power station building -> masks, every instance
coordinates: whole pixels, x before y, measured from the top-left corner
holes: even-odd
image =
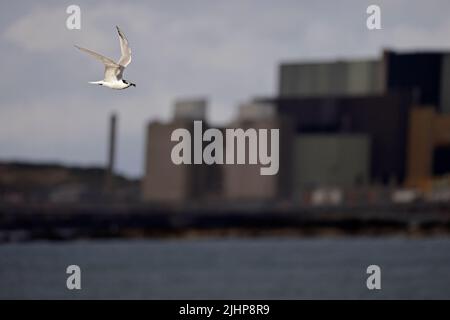
[[[403,53],[385,51],[379,59],[351,61],[300,63],[284,63],[279,68],[279,93],[276,97],[259,98],[241,108],[238,116],[227,128],[280,128],[280,169],[276,176],[260,176],[258,165],[174,165],[169,158],[173,144],[170,140],[170,134],[174,129],[182,127],[192,131],[193,119],[205,120],[206,103],[202,101],[186,101],[176,104],[174,120],[168,124],[150,123],[147,133],[146,174],[143,180],[143,199],[151,201],[190,201],[210,199],[239,201],[244,200],[259,200],[296,199],[305,191],[330,187],[345,190],[377,185],[393,185],[424,188],[435,177],[450,174],[450,54],[445,52]]]
[[[450,114],[450,54],[445,52],[401,53],[385,51],[379,60],[342,61],[319,63],[288,63],[280,65],[278,97],[257,100],[274,104],[280,117],[288,117],[292,122],[296,133],[293,151],[292,190],[321,186],[356,187],[361,185],[392,184],[420,187],[427,184],[433,177],[450,173],[450,127],[448,118]],[[340,137],[359,137],[358,143],[348,150],[340,146]],[[352,153],[348,158],[332,156],[333,149],[335,153]],[[335,158],[325,163],[321,158]],[[307,139],[316,139],[308,144]],[[317,150],[327,149],[319,154]]]

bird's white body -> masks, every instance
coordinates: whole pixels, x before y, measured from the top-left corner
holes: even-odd
[[[88,49],[83,48],[76,46],[79,49],[91,55],[95,58],[99,60],[103,63],[105,67],[104,76],[104,80],[90,82],[88,83],[94,84],[101,85],[109,88],[118,90],[125,89],[131,86],[136,86],[135,84],[127,81],[122,78],[125,68],[130,64],[131,60],[131,50],[128,44],[128,41],[125,36],[120,29],[116,26],[119,36],[120,45],[121,51],[121,57],[117,63],[111,59],[97,53]]]
[[[121,81],[107,81],[99,80],[101,81],[96,81],[90,82],[88,83],[95,84],[105,86],[109,88],[118,90],[125,89],[133,85],[129,83]]]

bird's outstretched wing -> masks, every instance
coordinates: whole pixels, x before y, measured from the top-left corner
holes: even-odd
[[[129,46],[128,41],[123,33],[118,26],[116,26],[119,36],[120,45],[121,51],[121,58],[119,59],[118,64],[124,67],[128,66],[130,64],[131,60],[131,49]]]
[[[91,50],[77,46],[76,44],[75,47],[82,51],[87,53],[91,55],[95,58],[101,61],[105,66],[110,67],[119,67],[119,65],[115,62],[109,58],[106,57]]]
[[[104,81],[111,82],[117,81],[121,79],[123,71],[123,67],[122,67],[118,64],[112,60],[106,57],[91,50],[80,47],[75,45],[75,47],[91,55],[102,62],[105,66],[104,77]]]

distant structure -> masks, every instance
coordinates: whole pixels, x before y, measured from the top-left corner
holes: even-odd
[[[287,181],[283,174],[271,175],[260,175],[260,165],[240,164],[242,165],[226,165],[221,167],[223,179],[223,198],[227,200],[239,201],[244,200],[257,201],[272,201],[277,199],[282,196],[290,186],[286,185]],[[245,130],[252,128],[257,129],[273,129],[284,128],[280,133],[280,168],[284,167],[289,159],[285,157],[286,149],[287,145],[284,141],[291,141],[290,133],[288,129],[288,123],[286,123],[276,114],[276,110],[272,104],[267,104],[252,102],[241,106],[239,110],[239,115],[233,122],[227,125],[227,128],[241,128]]]
[[[302,62],[296,63],[291,62],[281,64],[279,72],[279,97],[316,98],[382,95],[399,91],[408,91],[415,95],[416,103],[420,105],[431,105],[441,112],[450,113],[450,91],[446,88],[450,88],[450,52],[435,52],[401,53],[385,50],[380,60],[365,60],[307,63]]]
[[[370,159],[370,139],[368,135],[360,134],[344,134],[335,135],[323,134],[302,134],[295,138],[293,146],[293,156],[295,164],[292,177],[293,177],[294,193],[299,193],[303,190],[308,189],[319,188],[323,186],[335,186],[344,187],[363,186],[367,185],[370,179],[370,173],[369,169]]]
[[[207,99],[203,98],[199,98],[195,99],[189,99],[176,101],[174,107],[174,120],[190,121],[199,120],[206,120]]]
[[[106,192],[111,192],[114,188],[114,174],[115,164],[116,142],[117,119],[117,115],[113,112],[110,116],[109,126],[108,145],[108,158],[106,174],[105,180],[105,184]]]
[[[434,176],[439,176],[450,173],[450,128],[448,120],[450,112],[450,53],[445,52],[401,53],[385,51],[380,60],[348,61],[317,63],[288,63],[280,65],[279,97],[256,100],[275,104],[278,115],[288,117],[292,121],[295,128],[297,142],[292,150],[295,165],[292,169],[292,190],[304,189],[306,185],[349,187],[349,181],[354,181],[353,186],[380,184],[385,185],[394,183],[411,187],[422,187],[429,184]],[[307,150],[309,145],[316,150],[340,150],[340,137],[349,135],[364,136],[367,142],[354,144],[351,151],[353,155],[340,163],[336,162],[332,166],[321,161],[325,155],[314,154],[313,150]],[[317,140],[310,144],[303,142],[308,136],[317,138],[317,134],[328,141],[335,140],[331,145],[321,147]],[[305,177],[305,170],[301,168],[308,163],[314,164],[315,168],[309,167],[310,178]],[[358,174],[350,172],[348,168],[365,168]],[[320,172],[327,172],[325,182]],[[340,176],[340,179],[329,180],[332,176]],[[367,167],[369,174],[363,174]],[[341,176],[346,171],[347,176]]]
[[[279,97],[317,97],[359,95],[375,95],[383,93],[383,67],[382,62],[375,60],[361,60],[359,61],[314,62],[312,63],[285,63],[280,66],[279,81]]]
[[[202,164],[190,165],[177,165],[173,164],[170,157],[172,149],[176,142],[170,142],[170,135],[176,128],[185,128],[193,134],[193,120],[203,120],[203,130],[207,130],[209,126],[205,118],[206,102],[203,98],[199,100],[183,100],[175,103],[173,120],[168,123],[153,122],[148,125],[147,134],[146,169],[142,184],[142,196],[145,201],[181,203],[186,202],[226,200],[240,201],[253,200],[275,200],[290,187],[286,185],[282,174],[271,176],[261,176],[260,171],[260,165],[241,164],[211,165]],[[238,128],[273,129],[283,127],[282,120],[277,116],[275,108],[270,104],[252,103],[241,106],[239,116],[226,128]],[[283,155],[288,144],[283,143],[283,138],[287,137],[288,131],[284,130],[280,135],[280,168],[289,159]]]
[[[427,190],[436,178],[450,176],[450,52],[399,53],[385,50],[380,59],[349,61],[298,63],[283,63],[279,70],[279,93],[274,97],[261,97],[241,106],[238,116],[226,128],[280,128],[280,170],[276,176],[260,176],[258,165],[172,165],[170,154],[173,145],[170,141],[170,134],[174,129],[182,127],[192,131],[194,120],[203,120],[206,127],[206,100],[200,99],[177,101],[173,120],[166,124],[154,122],[149,124],[147,134],[146,171],[142,186],[144,200],[160,202],[193,202],[215,200],[236,202],[243,201],[302,200],[306,194],[318,189],[357,190],[374,186],[403,186]],[[340,194],[335,192],[332,199],[340,199]]]
[[[296,181],[304,180],[301,173],[302,154],[309,154],[315,152],[318,158],[313,163],[318,167],[309,169],[315,172],[327,172],[334,175],[339,173],[331,173],[325,164],[319,159],[326,154],[320,154],[318,150],[322,147],[331,148],[325,141],[334,141],[335,150],[343,150],[345,141],[361,141],[363,135],[366,143],[354,143],[351,149],[353,156],[333,165],[338,170],[349,173],[351,168],[367,168],[369,174],[360,171],[361,178],[345,177],[339,174],[343,180],[338,180],[332,185],[324,185],[319,178],[311,187],[324,186],[350,187],[347,181],[354,180],[353,187],[374,183],[387,184],[393,181],[402,182],[405,177],[405,166],[406,160],[408,120],[409,110],[414,103],[412,95],[408,92],[397,92],[382,95],[360,96],[292,97],[288,98],[282,97],[265,99],[264,101],[272,103],[277,106],[278,114],[290,120],[295,130],[295,137],[291,157],[296,155],[295,166],[291,168],[292,178]],[[320,144],[309,143],[305,140],[309,137],[319,143],[317,135],[321,135]],[[367,163],[363,165],[358,162],[367,158]],[[293,186],[295,190],[301,186]],[[301,148],[313,149],[308,151]]]
[[[207,124],[205,120],[207,103],[205,99],[190,99],[175,102],[174,119],[169,123],[151,122],[147,128],[147,141],[146,150],[145,173],[142,183],[142,196],[144,200],[152,202],[168,202],[177,203],[189,201],[194,201],[200,198],[213,198],[219,194],[222,182],[221,171],[215,166],[209,166],[205,164],[199,165],[174,165],[171,159],[171,152],[176,143],[171,141],[171,135],[174,130],[180,128],[184,128],[190,131],[193,137],[193,120],[204,120],[203,127],[207,130]]]
[[[397,53],[390,51],[385,51],[382,59],[385,70],[384,82],[385,92],[404,90],[412,91],[416,96],[416,104],[423,106],[432,106],[440,114],[450,114],[450,52],[429,52],[407,53]]]

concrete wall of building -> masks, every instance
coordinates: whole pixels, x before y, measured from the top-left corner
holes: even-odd
[[[191,134],[191,143],[192,149],[194,136],[193,129],[193,121],[183,120],[175,120],[170,123],[164,124],[156,122],[149,124],[147,132],[147,144],[145,166],[145,174],[142,184],[142,196],[145,201],[166,202],[177,202],[198,200],[202,198],[213,197],[220,192],[221,184],[221,174],[220,169],[216,166],[209,166],[205,164],[184,164],[176,165],[172,162],[171,155],[172,149],[178,142],[171,142],[171,135],[174,130],[180,128],[186,128]]]
[[[224,182],[223,194],[225,199],[230,200],[275,200],[280,194],[280,171],[275,175],[260,175],[261,164],[248,164],[248,152],[246,164],[227,164],[222,166]],[[281,119],[273,118],[265,118],[267,119],[237,121],[227,126],[227,128],[242,128],[243,130],[252,129],[281,129]],[[281,155],[283,152],[280,145],[280,169],[283,168],[282,162],[285,158]],[[280,143],[282,139],[282,134],[280,131]],[[268,145],[270,153],[270,141]],[[267,136],[270,138],[270,131]],[[247,146],[246,152],[249,150]]]
[[[301,134],[295,138],[293,147],[294,151],[294,192],[297,194],[306,189],[311,189],[319,187],[347,187],[360,186],[368,184],[370,175],[370,141],[368,135],[348,134]]]
[[[173,120],[171,123],[165,123],[153,122],[148,125],[146,141],[145,168],[145,173],[142,183],[142,198],[144,201],[163,202],[177,202],[200,201],[218,198],[222,191],[222,170],[219,165],[193,164],[184,164],[176,165],[172,162],[171,155],[172,149],[178,142],[171,142],[171,133],[178,128],[186,128],[191,134],[191,147],[193,148],[194,130],[194,122],[189,120]],[[207,123],[203,122],[203,130],[209,129]],[[193,149],[191,152],[193,156]]]
[[[184,128],[192,130],[192,123],[185,121],[176,121],[169,124],[164,124],[156,122],[150,123],[147,129],[145,163],[145,175],[142,182],[142,197],[144,201],[167,202],[188,200],[192,195],[189,186],[191,179],[191,166],[187,165],[174,165],[171,159],[171,151],[176,142],[171,142],[171,135],[173,131],[178,128]]]
[[[327,63],[304,63],[282,64],[280,68],[279,95],[284,96],[310,97],[319,96],[350,95],[378,94],[382,92],[383,86],[383,76],[382,63],[375,60],[368,60],[366,61],[342,61]]]

